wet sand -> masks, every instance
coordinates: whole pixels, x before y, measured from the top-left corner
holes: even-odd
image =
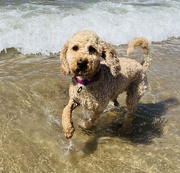
[[[75,134],[71,140],[66,140],[62,134],[61,119],[62,110],[68,101],[68,86],[71,78],[60,74],[59,69],[59,54],[54,54],[49,56],[37,55],[24,55],[13,49],[8,49],[6,53],[1,51],[0,58],[0,144],[0,173],[31,172],[63,173],[68,172],[89,173],[94,172],[103,173],[116,172],[149,173],[178,173],[180,169],[180,109],[179,105],[180,91],[179,87],[180,81],[180,61],[179,57],[180,51],[180,39],[170,39],[170,40],[158,43],[153,43],[154,58],[151,66],[148,71],[149,89],[140,102],[133,125],[134,130],[132,135],[128,136],[123,135],[121,131],[121,121],[124,114],[124,95],[119,96],[120,108],[111,106],[101,117],[92,131],[83,131],[76,126],[81,117],[81,107],[74,112],[73,117],[76,129]],[[116,47],[120,54],[126,55],[126,45]],[[139,54],[138,51],[132,58],[137,58]]]

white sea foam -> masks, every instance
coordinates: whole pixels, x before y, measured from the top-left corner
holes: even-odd
[[[127,2],[117,1],[110,1],[102,1],[95,3],[81,3],[72,5],[72,4],[59,5],[55,4],[47,5],[42,4],[30,3],[16,5],[0,6],[0,52],[4,49],[14,47],[24,54],[37,53],[49,54],[50,53],[57,53],[69,37],[74,33],[84,29],[88,29],[96,31],[101,38],[110,43],[116,45],[124,44],[134,37],[143,36],[147,38],[151,41],[160,41],[165,40],[170,37],[180,37],[180,1],[162,1],[158,0],[150,1],[143,1],[132,0]]]

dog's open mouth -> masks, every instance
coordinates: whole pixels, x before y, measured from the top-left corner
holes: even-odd
[[[82,70],[78,68],[77,68],[75,72],[76,75],[79,76],[83,76],[87,74],[86,70]]]

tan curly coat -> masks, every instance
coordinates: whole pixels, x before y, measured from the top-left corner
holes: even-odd
[[[127,116],[123,123],[125,128],[131,124],[134,115],[139,101],[142,96],[147,88],[147,83],[145,71],[146,71],[150,63],[150,50],[148,41],[144,38],[136,38],[132,40],[129,44],[128,53],[132,53],[134,46],[140,46],[143,50],[145,55],[146,55],[144,60],[141,64],[132,59],[124,58],[118,58],[117,53],[111,45],[103,41],[97,36],[95,32],[86,30],[73,35],[67,42],[64,46],[60,54],[61,67],[60,67],[62,74],[67,75],[73,73],[74,75],[70,84],[69,91],[69,102],[63,111],[62,118],[62,123],[64,134],[66,138],[71,138],[75,130],[73,125],[72,118],[72,111],[79,105],[83,107],[88,113],[84,119],[84,122],[79,125],[86,129],[90,129],[92,127],[93,123],[105,109],[110,101],[113,101],[116,106],[118,106],[117,98],[119,94],[125,91],[127,92],[127,96],[126,100],[127,106]],[[78,82],[78,80],[83,81],[91,80],[91,82],[86,85]]]

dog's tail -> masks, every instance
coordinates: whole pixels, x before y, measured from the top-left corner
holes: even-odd
[[[143,71],[146,71],[150,65],[151,64],[152,56],[151,51],[150,44],[147,39],[146,39],[142,37],[138,38],[136,38],[132,39],[128,45],[127,53],[128,55],[134,52],[133,51],[133,50],[135,46],[140,46],[142,49],[144,53],[145,58],[144,59],[141,63],[144,69]]]

